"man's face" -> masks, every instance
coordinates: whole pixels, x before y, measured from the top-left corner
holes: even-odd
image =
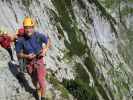
[[[32,36],[33,32],[34,32],[34,28],[31,26],[26,26],[25,25],[24,30],[27,36]]]

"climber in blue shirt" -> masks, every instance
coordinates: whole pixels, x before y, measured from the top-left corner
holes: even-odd
[[[34,31],[34,24],[33,20],[29,17],[25,17],[24,21],[23,22],[24,31],[24,35],[23,37],[19,37],[16,42],[16,51],[18,58],[20,58],[21,60],[21,58],[26,60],[26,63],[27,71],[31,77],[32,79],[33,85],[36,87],[37,91],[39,97],[41,97],[41,100],[43,100],[45,95],[46,85],[46,81],[45,79],[47,71],[46,70],[44,61],[43,57],[46,53],[47,52],[49,47],[50,47],[50,41],[48,37],[41,33],[37,32]],[[44,48],[43,43],[45,43],[45,47]],[[35,74],[36,71],[36,76]]]

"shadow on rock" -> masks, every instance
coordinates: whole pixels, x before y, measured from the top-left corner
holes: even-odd
[[[11,72],[18,81],[22,88],[26,89],[24,90],[30,93],[34,96],[36,100],[38,100],[38,96],[35,89],[32,88],[29,84],[25,77],[24,73],[18,71],[18,70],[17,66],[13,64],[11,62],[7,63],[9,64],[9,68]]]

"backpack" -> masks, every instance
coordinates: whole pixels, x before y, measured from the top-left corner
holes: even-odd
[[[15,34],[19,37],[24,37],[25,33],[24,32],[24,28],[20,28],[17,30],[17,34]]]
[[[11,48],[11,42],[12,42],[10,37],[8,36],[1,36],[0,39],[0,43],[3,48]]]

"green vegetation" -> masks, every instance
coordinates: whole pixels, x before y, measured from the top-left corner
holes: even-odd
[[[62,95],[62,97],[67,98],[69,98],[69,94],[70,94],[66,88],[58,81],[54,75],[50,74],[49,73],[47,79],[52,85],[53,83],[53,85],[55,88],[56,89],[60,91],[61,91]]]
[[[68,41],[64,40],[65,44],[65,45],[70,51],[70,55],[75,55],[82,56],[85,52],[85,44],[83,44],[85,41],[86,40],[85,37],[78,28],[77,29],[76,23],[72,18],[74,18],[74,14],[73,17],[71,18],[70,16],[72,12],[71,6],[69,6],[69,10],[67,8],[68,5],[66,7],[66,1],[62,0],[52,0],[53,3],[58,11],[59,15],[59,20],[63,28],[63,31],[64,29],[67,33],[68,37],[70,41],[70,44]],[[83,39],[82,43],[81,41],[81,36]],[[60,29],[58,25],[58,28],[59,32],[61,28]],[[67,0],[67,4],[70,4],[68,1]],[[69,11],[70,9],[71,11],[71,13],[69,13]]]
[[[28,8],[32,2],[32,0],[22,0],[22,4],[26,7]]]
[[[74,79],[76,80],[64,80],[63,83],[64,85],[75,98],[77,98],[77,100],[98,100],[97,94],[96,93],[94,89],[88,86],[88,84],[83,81],[79,79]]]

